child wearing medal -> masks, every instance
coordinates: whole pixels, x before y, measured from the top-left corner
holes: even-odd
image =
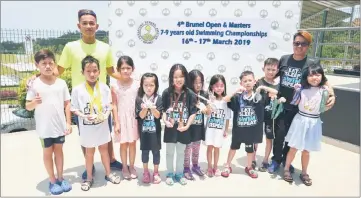
[[[86,79],[86,82],[77,86],[72,90],[71,111],[79,117],[80,144],[86,148],[86,161],[87,179],[81,184],[81,188],[83,191],[87,191],[93,186],[93,173],[92,175],[94,159],[95,147],[98,147],[105,170],[105,180],[106,180],[114,184],[120,184],[120,177],[110,173],[110,160],[108,152],[108,142],[110,142],[111,138],[107,121],[111,111],[112,111],[112,101],[110,89],[106,84],[99,82],[98,78],[100,73],[98,60],[90,56],[86,56],[82,61],[82,72]],[[118,130],[119,126],[115,126],[115,130]]]

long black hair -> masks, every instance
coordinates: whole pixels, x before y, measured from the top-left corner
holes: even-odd
[[[320,82],[319,86],[324,86],[327,80],[322,67],[320,64],[317,64],[311,63],[309,66],[304,69],[303,70],[301,80],[301,84],[302,88],[307,89],[311,87],[311,86],[308,82],[307,77],[310,75],[317,74],[321,74],[322,76],[321,82]]]
[[[221,96],[226,96],[226,82],[224,76],[220,74],[217,74],[213,76],[212,77],[210,80],[209,86],[208,89],[211,93],[213,91],[212,88],[212,86],[218,82],[220,79],[223,82],[224,86],[224,90]],[[215,93],[214,93],[217,98],[219,96]]]
[[[204,88],[204,76],[201,71],[194,69],[195,70],[191,70],[189,73],[190,88],[195,94],[196,92],[194,87],[194,83],[197,77],[200,77],[202,85],[201,88],[200,93],[204,93],[203,86]]]
[[[190,86],[189,85],[189,79],[188,72],[185,66],[181,64],[174,64],[171,68],[169,74],[169,79],[168,77],[169,85],[169,92],[172,93],[174,92],[174,81],[173,79],[175,71],[180,70],[182,70],[181,71],[183,75],[185,80],[184,84],[182,88],[182,90],[186,91]]]
[[[154,77],[155,89],[153,94],[156,95],[158,94],[159,84],[158,78],[156,74],[154,73],[146,73],[142,75],[140,83],[140,86],[138,90],[138,97],[142,98],[144,96],[145,92],[143,88],[144,80],[144,79],[150,77],[148,78]]]

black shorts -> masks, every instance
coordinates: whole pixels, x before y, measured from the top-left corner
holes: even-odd
[[[245,151],[248,153],[252,153],[256,151],[256,144],[245,144]],[[230,148],[232,150],[239,150],[241,146],[241,144],[243,143],[232,140]]]
[[[275,120],[274,124],[275,125],[273,129],[273,120],[265,120],[264,123],[264,132],[267,139],[274,139],[274,130],[276,130],[276,122]]]
[[[60,136],[56,138],[43,138],[45,139],[40,138],[41,143],[43,148],[47,148],[50,147],[55,144],[63,144],[65,141],[65,136]]]

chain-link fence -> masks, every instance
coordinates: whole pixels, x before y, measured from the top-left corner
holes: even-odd
[[[33,117],[33,112],[29,112],[25,110],[26,84],[26,79],[37,72],[33,59],[33,56],[36,51],[46,48],[54,52],[56,56],[56,60],[59,60],[60,55],[66,43],[77,40],[81,38],[81,34],[76,31],[35,30],[7,29],[1,29],[0,57],[1,67],[1,88],[0,92],[1,112],[1,133],[14,132],[14,131],[31,130],[35,130],[35,123]],[[108,43],[108,32],[104,31],[98,31],[96,34],[97,39]],[[60,77],[64,79],[68,84],[69,88],[71,88],[70,70],[68,68]]]
[[[358,1],[358,5],[339,8],[330,8],[311,1],[303,1],[304,5],[302,10],[301,25],[301,29],[309,31],[313,36],[313,42],[310,48],[308,56],[320,58],[322,64],[326,70],[327,73],[333,73],[333,69],[359,70],[360,60],[360,7]],[[337,2],[341,4],[347,2]]]

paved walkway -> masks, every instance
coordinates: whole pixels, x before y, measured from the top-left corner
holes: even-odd
[[[296,156],[294,164],[296,168],[295,182],[291,185],[282,180],[280,175],[271,175],[267,173],[259,173],[259,179],[252,179],[244,174],[244,166],[246,162],[246,156],[243,145],[233,161],[234,174],[226,179],[221,177],[200,179],[197,176],[197,181],[191,182],[186,186],[176,184],[170,188],[163,182],[157,185],[144,186],[139,180],[127,181],[122,181],[120,185],[106,184],[103,179],[104,172],[100,160],[100,156],[96,152],[95,161],[96,171],[94,188],[87,192],[80,190],[81,174],[84,169],[84,160],[79,145],[77,131],[75,126],[72,135],[68,136],[64,145],[65,165],[65,176],[73,185],[73,190],[62,195],[67,196],[198,196],[304,196],[360,196],[360,158],[359,154],[341,149],[334,146],[323,143],[321,152],[311,154],[309,173],[313,180],[313,186],[307,187],[302,184],[298,177],[300,166],[300,154]],[[39,196],[48,195],[48,181],[42,160],[42,148],[35,132],[27,131],[18,133],[1,135],[1,196]],[[225,161],[230,143],[230,137],[228,137],[225,146],[221,149],[220,162],[221,166]],[[165,174],[165,150],[164,147],[161,151],[161,160],[160,171],[163,181]],[[206,147],[202,145],[200,155],[200,164],[204,169],[206,166]],[[137,150],[136,166],[140,176],[142,165],[139,152]],[[261,162],[265,145],[260,144],[257,159],[259,164]],[[119,150],[115,152],[118,160]],[[119,144],[114,145],[119,149]],[[282,169],[278,172],[283,173]]]

